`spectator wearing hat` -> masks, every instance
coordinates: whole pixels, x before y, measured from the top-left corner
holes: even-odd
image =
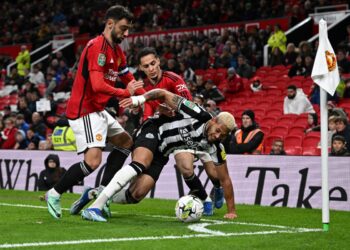
[[[343,117],[338,117],[335,119],[336,129],[336,134],[335,132],[332,138],[332,142],[334,138],[334,137],[338,135],[344,137],[346,144],[346,145],[350,145],[350,126],[348,123],[348,122],[347,118]],[[349,153],[350,151],[349,146],[347,149]]]
[[[15,123],[13,119],[13,118],[10,117],[5,119],[5,127],[3,131],[1,131],[1,139],[0,137],[1,143],[1,148],[4,149],[13,149],[16,143],[16,133],[18,129],[15,127]]]
[[[201,94],[203,95],[205,99],[210,99],[216,101],[214,102],[219,102],[224,100],[225,98],[224,96],[217,87],[214,83],[213,80],[210,79],[209,78],[205,84],[204,89]]]
[[[250,88],[254,93],[263,90],[263,86],[261,82],[259,76],[258,78],[257,76],[253,78],[251,84],[250,83]]]
[[[243,89],[243,83],[241,77],[237,74],[235,69],[232,67],[230,67],[227,71],[227,78],[223,81],[224,89],[223,87],[223,92],[224,94],[229,93],[234,93],[238,92]]]
[[[347,144],[346,141],[344,137],[340,135],[335,135],[332,140],[332,144],[331,151],[329,155],[332,156],[350,156],[350,153],[347,148]]]
[[[314,109],[312,105],[306,96],[302,91],[297,91],[297,89],[295,85],[289,85],[287,88],[287,95],[284,99],[284,114],[296,114],[298,115],[302,113],[315,113]]]
[[[41,171],[39,177],[38,185],[39,191],[46,191],[52,188],[60,179],[66,171],[64,168],[60,167],[60,163],[59,156],[55,154],[49,154],[44,161],[45,169],[46,170]]]
[[[234,135],[231,139],[227,148],[228,153],[233,154],[261,154],[263,149],[263,143],[264,133],[260,130],[258,125],[255,121],[255,115],[253,111],[248,109],[242,113],[242,124],[241,129],[237,130]]]

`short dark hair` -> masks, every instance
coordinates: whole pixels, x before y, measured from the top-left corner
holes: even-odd
[[[112,19],[116,20],[117,21],[121,20],[125,18],[126,19],[130,22],[132,22],[134,18],[133,14],[126,8],[120,5],[114,5],[107,10],[105,16],[105,20]]]
[[[295,85],[290,85],[286,88],[289,89],[293,89],[295,92],[297,88]]]
[[[138,52],[137,56],[137,60],[138,64],[141,64],[141,58],[150,54],[153,54],[156,58],[160,58],[159,57],[156,51],[153,47],[146,47],[142,49]]]
[[[346,143],[346,141],[344,137],[340,135],[334,135],[332,139],[332,143],[335,141],[340,141],[344,143],[345,145]]]

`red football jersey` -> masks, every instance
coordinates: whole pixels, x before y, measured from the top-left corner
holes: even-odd
[[[172,72],[168,71],[162,71],[162,75],[161,78],[158,83],[154,84],[152,84],[150,80],[147,78],[143,80],[144,82],[144,87],[145,91],[147,91],[158,88],[167,90],[171,92],[180,96],[184,97],[189,100],[192,100],[192,96],[186,84],[182,78],[178,75]],[[149,117],[153,115],[157,109],[158,105],[159,107],[159,102],[154,101],[152,102],[148,102],[145,104],[145,108],[143,118],[145,120]]]
[[[126,63],[126,59],[124,53],[118,45],[114,48],[113,48],[102,34],[88,42],[81,55],[77,72],[72,89],[70,98],[67,105],[66,116],[70,119],[76,119],[91,113],[103,110],[108,100],[113,96],[126,98],[130,96],[129,90],[125,89],[115,88],[115,83],[118,77],[119,77],[125,85],[135,78],[133,76],[129,71]],[[101,79],[92,79],[91,74],[92,70],[101,74]]]

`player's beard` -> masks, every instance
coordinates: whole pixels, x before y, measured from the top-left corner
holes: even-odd
[[[123,40],[123,38],[118,37],[114,29],[111,31],[111,37],[112,41],[116,44],[120,44]]]

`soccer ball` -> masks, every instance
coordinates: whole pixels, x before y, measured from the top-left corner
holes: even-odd
[[[175,212],[176,216],[180,221],[185,222],[195,222],[200,220],[202,216],[203,210],[203,204],[201,200],[197,197],[193,195],[188,195],[181,197],[177,202],[175,208]]]

